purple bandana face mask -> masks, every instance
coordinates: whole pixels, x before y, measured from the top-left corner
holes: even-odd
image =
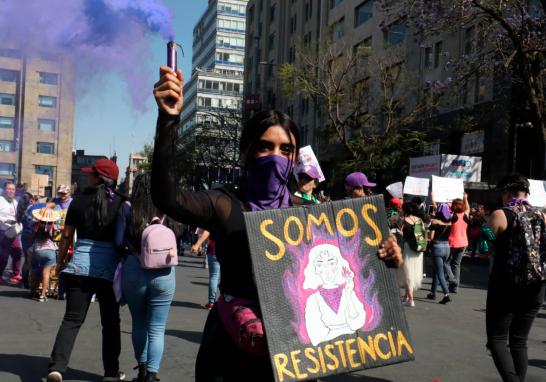
[[[254,211],[279,208],[283,208],[291,206],[290,192],[287,186],[293,167],[293,162],[285,157],[274,155],[270,155],[264,157],[256,158],[250,161],[247,168],[247,182],[245,188],[245,193],[248,204],[251,210]]]

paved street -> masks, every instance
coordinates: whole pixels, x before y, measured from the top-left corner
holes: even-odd
[[[414,345],[416,361],[367,371],[350,375],[332,377],[325,380],[334,382],[355,381],[383,382],[454,381],[499,381],[492,361],[485,349],[485,328],[484,324],[486,265],[466,258],[463,263],[463,287],[454,298],[454,302],[445,306],[424,299],[428,291],[418,290],[416,306],[406,310]],[[46,371],[49,353],[64,310],[64,302],[52,301],[41,304],[26,298],[27,292],[21,289],[2,286],[0,290],[1,329],[0,334],[0,382],[40,382]],[[207,270],[202,268],[202,260],[194,257],[182,257],[177,272],[177,291],[172,307],[167,330],[165,352],[159,377],[164,382],[192,381],[194,376],[193,368],[202,329],[207,311],[200,306],[206,301],[208,275]],[[100,355],[100,329],[98,304],[92,304],[87,320],[79,335],[70,364],[71,368],[65,381],[91,381],[100,380],[102,369]],[[546,303],[535,322],[529,341],[529,361],[528,382],[546,381]],[[122,334],[123,348],[120,361],[123,369],[132,379],[134,362],[130,337],[130,314],[125,306],[122,310]],[[427,278],[425,288],[431,282]]]

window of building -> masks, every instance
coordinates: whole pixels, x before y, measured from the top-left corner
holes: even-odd
[[[19,77],[19,72],[14,70],[4,69],[0,69],[0,82],[17,82],[17,81]]]
[[[334,8],[342,2],[344,0],[331,0],[329,1],[330,5],[330,9],[333,9]]]
[[[4,57],[13,58],[19,58],[21,57],[21,53],[19,50],[13,49],[0,48],[0,56]]]
[[[332,24],[331,27],[332,40],[335,41],[340,39],[344,37],[345,27],[344,20],[344,16],[337,21]]]
[[[312,18],[312,1],[314,0],[308,0],[310,1],[306,1],[304,9],[305,20],[306,22]]]
[[[289,50],[289,54],[288,61],[290,63],[294,63],[296,58],[296,48],[294,46],[290,46]]]
[[[276,13],[276,4],[274,4],[270,7],[269,16],[269,21],[270,23],[275,21]]]
[[[0,128],[14,128],[15,124],[15,120],[14,117],[10,117],[0,116]]]
[[[475,38],[476,30],[475,26],[472,26],[467,28],[466,29],[464,33],[464,52],[467,56],[468,55],[472,54],[474,51]]]
[[[58,76],[60,76],[56,73],[40,72],[39,73],[40,82],[41,84],[54,85],[58,85]]]
[[[9,163],[0,163],[0,175],[2,175],[13,176],[15,172],[15,164]]]
[[[486,95],[486,86],[485,79],[481,76],[477,76],[475,81],[474,102],[477,103],[485,101]]]
[[[268,38],[268,49],[271,50],[275,48],[275,33],[271,33]]]
[[[353,49],[353,53],[356,55],[361,56],[367,56],[370,54],[372,45],[372,36],[371,36],[364,39],[355,45],[354,45]]]
[[[38,130],[46,132],[51,132],[55,131],[56,127],[56,121],[52,119],[44,119],[40,118],[39,120],[38,118]]]
[[[373,17],[373,0],[366,0],[355,8],[355,24],[354,22],[355,27],[357,27],[361,25]]]
[[[438,68],[440,64],[440,60],[443,48],[443,42],[441,41],[439,41],[435,43],[434,52],[434,68]]]
[[[57,98],[52,96],[45,96],[39,95],[38,104],[43,107],[55,108],[57,105]]]
[[[54,166],[39,165],[35,165],[35,173],[41,175],[48,175],[50,179],[50,181],[52,180],[54,176],[55,168]]]
[[[15,105],[15,94],[0,93],[0,105]]]
[[[433,63],[433,48],[431,47],[425,47],[424,52],[424,68],[427,69],[431,68]]]
[[[54,154],[54,143],[44,142],[37,142],[37,150],[36,148],[37,153],[44,154]]]
[[[0,140],[0,152],[11,152],[13,148],[13,143],[12,141],[4,140]]]
[[[396,45],[402,43],[405,39],[406,29],[406,25],[404,20],[398,20],[389,26],[385,32],[384,30],[384,40],[387,45],[391,46]]]

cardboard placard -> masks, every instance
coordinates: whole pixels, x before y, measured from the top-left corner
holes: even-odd
[[[427,178],[422,178],[407,176],[405,181],[404,190],[404,194],[408,195],[423,196],[429,196],[429,190],[430,180]]]
[[[457,178],[446,178],[442,177],[432,176],[432,189],[433,197],[435,202],[444,203],[452,202],[453,200],[458,198],[462,199],[464,196],[464,186],[463,179]]]
[[[529,203],[533,206],[542,208],[546,207],[546,181],[540,180],[529,179],[530,187],[530,191],[528,199]]]
[[[403,199],[403,190],[404,186],[403,182],[398,182],[390,185],[386,187],[386,190],[395,198]]]
[[[414,352],[405,314],[400,302],[398,286],[395,279],[395,269],[388,268],[376,255],[378,247],[389,234],[382,195],[293,208],[244,213],[244,218],[249,240],[253,267],[272,365],[276,381],[283,382],[313,379],[413,360]]]

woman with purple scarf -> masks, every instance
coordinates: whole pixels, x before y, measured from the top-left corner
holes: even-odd
[[[66,311],[54,345],[49,365],[48,382],[62,382],[78,332],[86,317],[92,296],[96,294],[99,300],[103,339],[102,354],[104,370],[103,382],[113,382],[122,380],[125,376],[119,370],[119,356],[121,348],[120,331],[119,305],[116,301],[113,289],[113,277],[120,258],[114,245],[117,212],[122,202],[121,198],[114,192],[119,174],[119,169],[113,161],[106,159],[100,159],[90,168],[85,168],[81,171],[89,173],[89,187],[71,203],[68,209],[59,249],[57,264],[57,275],[62,270],[64,279],[66,295]],[[73,256],[69,259],[68,250],[73,241],[76,229],[77,235]]]
[[[240,380],[273,381],[274,376],[267,352],[250,353],[239,346],[232,337],[224,315],[220,313],[222,304],[237,300],[254,301],[259,316],[257,289],[253,277],[248,240],[243,218],[243,212],[282,208],[305,203],[302,199],[292,196],[287,186],[293,169],[293,162],[299,147],[299,132],[293,121],[286,115],[277,111],[267,111],[259,113],[249,120],[241,134],[240,155],[244,175],[237,193],[232,193],[222,189],[197,192],[179,190],[174,167],[174,143],[178,129],[183,100],[182,89],[182,73],[166,67],[160,67],[160,81],[155,85],[154,92],[159,111],[152,167],[152,196],[154,204],[162,211],[175,220],[188,224],[196,225],[210,232],[216,242],[216,255],[221,266],[220,301],[211,309],[204,330],[196,363],[196,381],[225,381]],[[393,260],[398,267],[402,262],[400,250],[394,239],[387,239],[378,254],[380,258]]]
[[[544,231],[544,214],[534,210],[542,229],[539,237],[529,237],[520,224],[513,224],[520,214],[533,210],[527,199],[530,185],[528,179],[519,174],[511,174],[502,179],[496,187],[501,194],[503,207],[494,211],[491,215],[489,226],[495,236],[493,263],[487,291],[486,316],[487,346],[490,351],[496,367],[503,381],[525,381],[528,363],[527,339],[534,320],[545,298],[545,284],[544,280],[546,263],[546,257],[543,246],[546,239]],[[529,249],[517,246],[527,247],[527,243],[517,239],[523,234],[534,245],[535,240],[539,241],[537,268],[531,268],[527,262],[522,268],[526,274],[532,269],[540,272],[542,277],[524,282],[518,281],[514,259],[518,258],[517,253],[524,253]]]

